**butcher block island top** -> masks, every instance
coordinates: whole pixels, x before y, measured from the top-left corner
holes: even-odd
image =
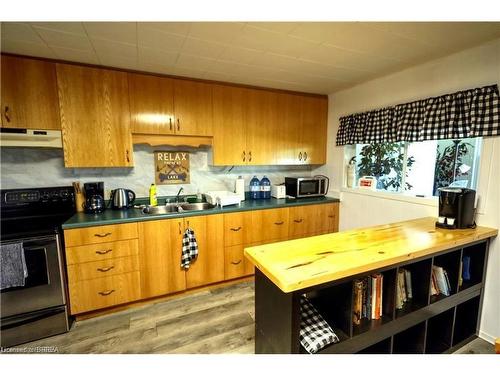
[[[341,232],[245,248],[245,255],[260,271],[285,293],[291,292],[329,282],[425,256],[455,247],[459,247],[477,241],[498,235],[498,229],[483,227],[471,229],[452,230],[435,228],[436,217],[427,217],[418,219]]]

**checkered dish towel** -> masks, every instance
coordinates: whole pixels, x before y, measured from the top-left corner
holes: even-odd
[[[197,259],[198,253],[198,247],[194,232],[191,228],[187,228],[184,233],[182,243],[181,267],[185,269],[189,269],[191,262]]]
[[[308,353],[313,354],[329,344],[336,343],[340,341],[339,339],[330,326],[323,318],[320,314],[303,294],[300,299],[300,311],[301,317],[299,338],[301,344]]]

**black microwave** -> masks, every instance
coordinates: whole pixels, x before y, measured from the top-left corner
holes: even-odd
[[[325,196],[328,192],[329,185],[329,181],[328,177],[324,176],[315,176],[313,177],[285,177],[285,182],[286,194],[293,197],[298,198],[310,197]]]

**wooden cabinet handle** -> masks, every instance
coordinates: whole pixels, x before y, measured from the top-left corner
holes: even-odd
[[[4,112],[4,116],[7,122],[10,122],[9,108],[8,106],[5,106]]]
[[[249,162],[253,161],[252,160],[252,153],[253,152],[249,151]]]
[[[281,222],[276,222],[273,224],[277,225],[281,225],[284,224],[284,221],[279,221]]]
[[[245,163],[246,158],[246,154],[244,150],[242,156],[243,163],[244,161]]]
[[[178,223],[179,229],[179,234],[182,234],[181,227],[181,223],[180,222]]]
[[[308,160],[307,159],[307,152],[304,152],[304,161]]]
[[[111,232],[106,232],[108,233],[100,234],[98,233],[94,234],[94,236],[102,238],[106,237],[112,234]]]
[[[130,150],[126,150],[126,160],[128,164],[130,162],[129,151]]]
[[[328,218],[333,218],[336,216],[332,215],[328,215]]]
[[[236,228],[230,228],[231,231],[235,231],[236,232],[242,229],[242,227],[240,226]]]
[[[236,261],[238,262],[231,261],[231,264],[236,265],[240,264],[241,262],[241,260]]]
[[[299,161],[303,160],[302,159],[302,152],[299,152]]]
[[[113,269],[115,267],[113,266],[108,266],[110,267],[102,268],[97,268],[97,271],[102,272],[107,272]]]
[[[295,219],[294,222],[296,223],[300,223],[304,220],[302,218],[298,220]]]
[[[172,124],[172,120],[173,119],[169,118],[169,127],[171,132],[173,129]]]
[[[106,253],[112,252],[112,249],[107,249],[105,250],[100,250],[96,251],[96,254],[103,255],[108,254]]]
[[[113,288],[112,290],[99,292],[97,293],[102,296],[107,296],[113,293],[114,292],[116,291]]]
[[[177,131],[180,131],[180,121],[178,117],[177,120]]]

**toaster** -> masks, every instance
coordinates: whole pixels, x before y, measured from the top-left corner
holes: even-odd
[[[279,185],[272,185],[271,188],[271,196],[275,198],[280,199],[286,198],[286,186],[283,184]]]

